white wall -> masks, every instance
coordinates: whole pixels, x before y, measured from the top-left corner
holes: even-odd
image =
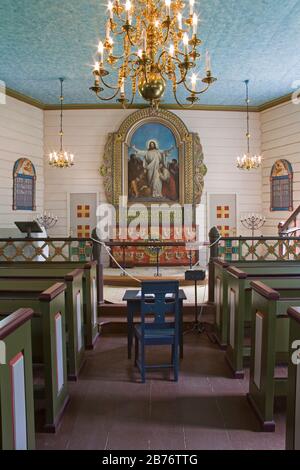
[[[0,228],[14,227],[13,221],[18,220],[33,220],[37,213],[42,212],[43,208],[44,189],[43,134],[43,111],[37,108],[10,97],[6,97],[6,104],[0,104]],[[13,168],[15,161],[22,157],[26,157],[30,159],[35,166],[37,177],[37,187],[36,200],[37,212],[19,211],[13,211]]]
[[[116,110],[69,110],[64,112],[64,138],[66,148],[75,154],[76,163],[73,168],[62,170],[45,166],[45,210],[54,212],[59,218],[59,223],[53,233],[63,236],[68,234],[67,193],[74,192],[98,192],[100,201],[106,201],[102,182],[98,170],[100,166],[108,133],[117,131],[121,123],[132,111]],[[236,157],[244,153],[246,144],[246,118],[245,113],[239,112],[215,111],[176,111],[177,115],[184,121],[190,131],[198,132],[203,146],[205,161],[208,168],[208,173],[205,179],[205,192],[215,193],[238,193],[239,212],[256,211],[261,212],[261,174],[260,170],[250,173],[236,169]],[[58,146],[59,116],[59,111],[45,111],[44,125],[44,137],[45,159],[49,152]],[[259,113],[251,113],[251,128],[253,151],[260,152],[260,118]],[[206,203],[206,194],[203,194],[203,202]],[[237,232],[242,233],[241,229]]]
[[[267,221],[264,232],[265,235],[277,234],[277,230],[278,222],[282,220],[285,221],[291,213],[286,211],[274,212],[270,212],[270,177],[271,169],[276,160],[281,159],[286,159],[290,161],[293,167],[294,173],[294,210],[300,205],[300,105],[296,105],[291,102],[272,108],[261,113],[262,146],[263,162],[262,200],[264,213],[267,217]]]

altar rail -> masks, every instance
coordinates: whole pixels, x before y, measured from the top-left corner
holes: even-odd
[[[93,243],[91,239],[74,238],[68,237],[70,238],[0,238],[0,261],[12,262],[17,261],[37,261],[44,262],[83,261],[91,261],[93,258]]]
[[[212,280],[214,277],[213,273],[214,265],[213,266],[214,259],[218,258],[227,262],[244,261],[295,261],[300,260],[300,238],[294,236],[288,238],[286,234],[278,237],[226,237],[228,238],[221,237],[215,226],[209,232],[210,249],[209,260],[209,301],[214,302],[214,288]]]

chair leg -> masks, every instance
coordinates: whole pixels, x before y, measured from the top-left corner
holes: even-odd
[[[142,383],[145,383],[145,346],[143,342],[141,344],[141,377]]]
[[[137,366],[137,362],[139,353],[139,342],[137,336],[135,336],[135,356],[134,365]]]
[[[172,344],[173,358],[174,378],[174,381],[177,382],[178,380],[178,374],[179,364],[178,349],[179,351],[178,344],[177,346],[176,343],[173,346]]]
[[[172,344],[171,351],[171,364],[174,365],[174,350],[175,346],[176,345]]]

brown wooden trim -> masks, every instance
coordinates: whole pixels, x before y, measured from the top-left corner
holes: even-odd
[[[215,258],[217,259],[213,259],[213,263],[216,265],[223,267],[224,269],[228,267],[229,265],[230,267],[230,263],[225,261],[220,258]]]
[[[246,279],[248,276],[249,275],[245,272],[233,266],[230,266],[225,270],[234,276],[235,277],[239,279]]]
[[[84,270],[80,268],[78,268],[69,273],[63,278],[67,281],[72,281],[76,278],[80,276],[83,276],[84,272]]]
[[[300,307],[290,307],[287,311],[288,316],[289,316],[294,319],[294,320],[300,324]]]
[[[94,260],[90,261],[84,264],[83,268],[86,269],[92,269],[96,264],[97,266],[98,262],[97,260]]]
[[[289,94],[272,100],[271,100],[263,104],[258,107],[259,112],[262,112],[277,106],[288,102],[292,100],[292,93]]]
[[[43,110],[45,109],[45,104],[42,102],[29,96],[7,87],[6,88],[6,95],[17,100],[25,103],[40,109]]]
[[[59,110],[60,108],[58,104],[48,104],[10,88],[6,88],[6,95],[45,111],[52,110]],[[121,104],[115,103],[111,103],[97,102],[99,103],[68,104],[64,104],[63,109],[68,110],[100,109],[123,109]],[[216,111],[239,112],[244,112],[248,109],[243,105],[195,105],[188,111]],[[291,101],[292,93],[290,94],[271,100],[260,105],[249,107],[250,112],[262,112],[279,105]],[[166,103],[159,106],[163,109],[174,110],[183,110],[178,104],[170,104]],[[128,109],[134,110],[147,108],[148,104],[137,104],[139,103],[128,106]]]
[[[34,313],[32,309],[28,308],[24,308],[18,310],[11,314],[0,322],[0,340],[4,339],[25,323],[32,318]]]
[[[253,290],[254,290],[269,300],[279,300],[280,298],[280,294],[276,291],[260,281],[252,281],[250,284]]]
[[[66,290],[66,285],[63,283],[56,283],[48,289],[41,293],[39,297],[39,300],[42,301],[50,301]]]
[[[289,217],[284,224],[280,225],[280,233],[285,232],[285,230],[287,230],[291,222],[293,222],[299,214],[300,212],[300,206],[298,206],[295,210]]]

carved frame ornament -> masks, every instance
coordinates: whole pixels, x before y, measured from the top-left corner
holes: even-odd
[[[127,196],[128,192],[127,174],[128,156],[128,149],[131,137],[136,130],[145,123],[160,122],[171,130],[175,137],[179,151],[180,180],[180,204],[191,204],[195,205],[200,203],[204,186],[204,177],[207,173],[207,169],[204,163],[204,157],[201,142],[198,134],[189,132],[186,126],[178,116],[166,110],[161,109],[155,110],[148,108],[137,111],[128,116],[121,125],[117,133],[109,133],[105,147],[103,162],[99,170],[103,180],[107,202],[112,204],[118,207],[120,196]]]

